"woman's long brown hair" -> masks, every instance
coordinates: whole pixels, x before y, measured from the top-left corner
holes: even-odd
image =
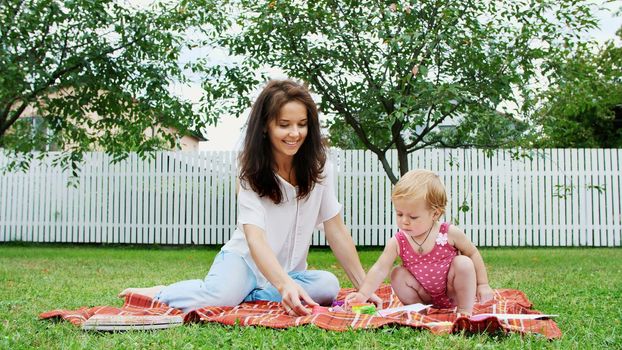
[[[250,114],[243,149],[239,157],[241,184],[246,184],[261,197],[267,196],[276,204],[283,202],[283,194],[276,173],[276,166],[270,139],[265,134],[269,123],[278,117],[281,109],[287,102],[296,101],[305,105],[307,112],[307,135],[299,150],[294,156],[293,162],[298,188],[298,198],[301,199],[306,197],[320,179],[326,159],[326,152],[321,137],[317,107],[306,88],[292,80],[270,80],[253,105]]]

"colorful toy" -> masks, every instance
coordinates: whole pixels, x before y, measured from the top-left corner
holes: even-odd
[[[331,306],[335,307],[339,306],[340,307],[344,307],[345,303],[343,300],[335,300],[333,301]]]
[[[376,308],[374,304],[370,303],[353,303],[355,304],[351,304],[351,310],[356,313],[363,314],[368,314],[372,315],[376,314]]]
[[[344,312],[345,310],[340,306],[329,307],[325,307],[317,305],[318,306],[313,306],[312,310],[312,314],[314,315],[319,314],[333,312]]]

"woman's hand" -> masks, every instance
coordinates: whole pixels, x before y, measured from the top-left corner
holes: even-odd
[[[305,307],[301,302],[302,299],[308,306],[317,306],[318,304],[310,298],[306,292],[302,287],[291,280],[282,287],[279,291],[282,297],[282,306],[290,316],[302,316],[311,314],[311,310]]]
[[[476,293],[478,301],[481,303],[491,300],[493,297],[493,292],[489,284],[479,284],[477,287],[477,293]]]

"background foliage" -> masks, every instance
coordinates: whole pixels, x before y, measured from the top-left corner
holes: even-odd
[[[364,147],[375,152],[392,182],[409,169],[407,154],[428,146],[497,148],[512,146],[527,130],[526,117],[531,112],[537,91],[533,84],[544,75],[543,69],[556,65],[574,46],[582,32],[595,26],[591,1],[470,1],[454,2],[430,0],[413,2],[399,1],[345,1],[323,0],[308,2],[239,0],[233,2],[239,14],[235,29],[213,39],[218,45],[228,48],[232,54],[244,58],[237,67],[211,67],[205,87],[214,102],[224,96],[239,102],[234,96],[247,94],[250,85],[255,86],[264,78],[252,74],[263,67],[277,67],[289,76],[305,82],[319,95],[323,112],[335,116],[329,123],[331,141],[337,146]],[[392,169],[385,155],[389,148],[398,149],[399,169]],[[218,107],[239,112],[247,105],[218,103],[213,112],[219,112]]]
[[[205,30],[218,30],[224,17],[217,10],[216,4],[207,0],[186,0],[168,3],[157,3],[149,7],[133,8],[115,0],[92,1],[85,0],[1,0],[0,19],[0,146],[11,151],[17,156],[23,156],[21,165],[26,166],[33,154],[27,152],[45,150],[44,145],[52,144],[59,149],[68,151],[58,160],[75,171],[84,151],[100,148],[119,159],[123,158],[127,151],[135,151],[141,154],[164,147],[175,147],[177,140],[175,134],[159,132],[154,138],[143,133],[149,129],[173,128],[183,135],[191,128],[201,128],[206,122],[189,101],[170,92],[170,85],[176,83],[183,84],[188,79],[179,60],[182,52],[195,44],[190,33],[200,26]],[[43,122],[34,127],[26,121],[17,122],[31,107]]]

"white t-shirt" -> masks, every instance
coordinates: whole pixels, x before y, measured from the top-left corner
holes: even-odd
[[[341,206],[336,197],[334,190],[334,181],[331,164],[327,163],[324,168],[323,177],[314,187],[307,197],[301,200],[296,199],[297,189],[278,175],[284,200],[280,204],[276,204],[267,197],[260,197],[248,187],[241,186],[238,195],[238,211],[237,226],[230,240],[223,246],[221,250],[235,253],[244,258],[255,274],[258,288],[263,288],[268,282],[256,266],[251,256],[243,229],[243,224],[252,224],[261,228],[265,231],[268,243],[280,264],[286,272],[302,271],[307,268],[306,260],[311,242],[313,232],[318,225],[336,216],[341,211]]]

